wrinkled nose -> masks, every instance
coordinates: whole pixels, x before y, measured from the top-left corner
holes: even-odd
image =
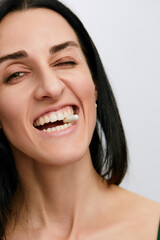
[[[49,68],[49,69],[40,72],[37,77],[36,82],[35,97],[36,100],[43,100],[45,99],[57,101],[61,96],[65,87],[65,85],[63,81],[59,78],[53,70]]]

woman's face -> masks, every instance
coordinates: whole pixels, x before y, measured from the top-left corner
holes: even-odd
[[[95,126],[96,120],[96,106],[95,108],[96,94],[95,87],[89,69],[75,33],[71,27],[63,17],[56,12],[46,9],[33,9],[25,11],[12,13],[6,16],[0,24],[0,120],[2,128],[10,143],[14,155],[16,159],[25,158],[30,158],[43,163],[50,163],[58,165],[75,161],[89,155],[89,146]],[[62,119],[68,115],[72,115],[74,111],[80,118],[72,124],[64,125],[63,121],[56,121]]]

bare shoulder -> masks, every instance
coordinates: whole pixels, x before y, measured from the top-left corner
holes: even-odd
[[[154,216],[158,218],[159,220],[160,216],[160,203],[157,202],[141,196],[132,192],[129,191],[122,188],[120,187],[114,186],[112,187],[115,192],[115,194],[117,193],[121,202],[121,204],[125,203],[126,207],[126,208],[130,208],[132,209],[131,212],[135,211],[135,214],[146,214]]]
[[[131,192],[123,189],[120,187],[113,185],[110,186],[107,186],[107,191],[104,192],[103,198],[103,202],[101,202],[101,207],[98,207],[99,211],[96,218],[94,218],[93,224],[91,229],[92,235],[86,235],[87,237],[83,239],[90,239],[95,240],[99,239],[104,240],[108,239],[113,240],[143,240],[141,239],[150,240],[157,240],[159,222],[160,218],[160,204]],[[87,227],[87,233],[89,231]]]
[[[115,196],[118,200],[114,207],[115,212],[114,212],[116,217],[121,224],[122,229],[124,228],[123,227],[128,229],[128,234],[132,233],[133,234],[135,238],[133,239],[154,239],[152,240],[157,239],[158,229],[160,218],[160,203],[151,200],[116,186],[111,186],[111,190]]]

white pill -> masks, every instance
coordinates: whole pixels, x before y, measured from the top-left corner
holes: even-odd
[[[64,123],[73,122],[77,120],[78,120],[79,116],[76,114],[71,116],[70,116],[64,119],[63,121]]]

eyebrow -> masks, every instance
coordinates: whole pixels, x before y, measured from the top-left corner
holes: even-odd
[[[21,59],[29,57],[27,56],[29,55],[25,52],[27,51],[21,50],[20,51],[13,53],[0,57],[0,64],[8,60],[17,59]],[[51,53],[49,54],[54,54],[63,50],[66,48],[71,46],[72,47],[77,47],[78,49],[79,45],[76,42],[72,41],[68,41],[61,44],[57,45],[51,47],[49,51]]]
[[[78,48],[79,46],[76,42],[72,41],[68,41],[61,44],[57,45],[56,45],[50,48],[50,54],[54,54],[65,49],[66,48],[72,46],[70,47],[74,47]]]
[[[0,63],[1,63],[8,60],[16,59],[20,59],[28,57],[28,54],[24,51],[23,50],[10,54],[0,57]]]

